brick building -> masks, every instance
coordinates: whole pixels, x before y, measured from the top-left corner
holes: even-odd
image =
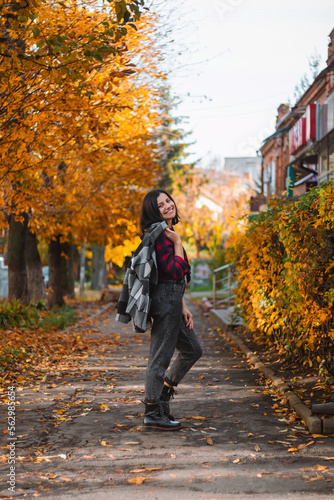
[[[274,194],[280,195],[287,190],[289,196],[300,196],[319,183],[334,179],[334,28],[329,36],[330,40],[328,50],[327,66],[315,79],[295,105],[291,108],[286,104],[281,104],[278,108],[275,132],[264,141],[260,149],[263,158],[262,165],[262,188],[265,198]]]

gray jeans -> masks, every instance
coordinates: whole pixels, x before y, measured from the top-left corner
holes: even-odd
[[[202,356],[202,349],[194,331],[189,329],[186,325],[182,313],[182,299],[185,288],[184,282],[167,281],[157,285],[151,304],[150,310],[150,314],[153,320],[150,349],[145,381],[145,401],[151,403],[159,401],[160,395],[164,384],[164,380],[171,385],[176,386],[199,358]],[[169,367],[175,348],[178,352],[177,356],[171,367]]]

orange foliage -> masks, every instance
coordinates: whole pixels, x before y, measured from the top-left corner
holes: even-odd
[[[138,204],[143,192],[156,181],[158,169],[152,138],[152,130],[159,119],[156,113],[159,83],[163,77],[157,66],[158,53],[154,49],[152,38],[153,16],[145,15],[140,20],[136,2],[112,1],[107,4],[88,0],[83,5],[73,0],[60,1],[36,0],[16,9],[13,17],[13,3],[1,2],[4,38],[0,41],[0,90],[2,97],[0,127],[0,184],[3,194],[0,208],[3,214],[29,212],[31,218],[30,225],[47,239],[61,233],[65,239],[71,233],[79,242],[87,239],[102,244],[112,241],[117,244],[122,238],[133,234],[133,229],[128,228],[128,220],[137,217]],[[134,18],[130,19],[126,12],[132,13]]]
[[[257,338],[262,338],[271,344],[275,344],[281,353],[298,358],[308,365],[319,365],[320,369],[334,373],[334,326],[333,322],[334,302],[334,262],[333,239],[334,219],[333,215],[334,197],[333,183],[329,183],[311,191],[292,204],[288,204],[286,200],[272,200],[266,212],[260,214],[257,220],[251,222],[245,234],[240,236],[238,244],[230,253],[238,274],[237,298],[247,325]]]
[[[175,175],[173,193],[176,199],[181,218],[179,230],[188,241],[195,244],[196,250],[196,258],[200,257],[200,253],[204,248],[209,251],[210,257],[214,258],[214,265],[222,265],[219,261],[223,258],[226,241],[231,245],[234,240],[235,234],[239,232],[243,222],[240,218],[247,210],[247,198],[249,191],[239,183],[237,178],[229,173],[218,170],[193,168],[186,166],[182,177]]]

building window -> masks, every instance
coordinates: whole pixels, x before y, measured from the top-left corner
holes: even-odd
[[[264,196],[269,197],[274,194],[275,194],[276,189],[275,188],[275,160],[271,160],[268,164],[264,169],[264,176],[263,180],[264,184]]]
[[[325,154],[320,157],[320,175],[326,173],[328,169],[327,168],[327,154]]]
[[[322,152],[320,156],[319,181],[319,184],[326,182],[327,182],[334,179],[334,147],[332,146],[331,146],[329,151],[329,155],[327,155],[327,152]]]
[[[333,180],[334,178],[334,152],[333,152],[329,155],[328,168],[328,174],[329,172],[328,180]]]
[[[326,141],[326,145],[323,146],[320,152],[319,159],[319,184],[330,181],[334,180],[334,134],[332,131],[327,137]],[[333,110],[334,108],[334,98],[333,100]]]
[[[319,159],[319,173],[318,180],[319,184],[325,182],[327,182],[328,178],[328,163],[327,148],[326,150],[321,152]]]
[[[270,193],[271,195],[275,194],[276,190],[276,185],[275,187],[276,179],[276,164],[275,160],[272,160],[271,165],[271,178]]]

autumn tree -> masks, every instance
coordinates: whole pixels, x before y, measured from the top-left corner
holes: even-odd
[[[195,246],[195,256],[200,258],[202,250],[207,250],[211,258],[214,258],[219,267],[223,258],[225,242],[233,238],[233,234],[238,231],[243,223],[241,217],[246,211],[248,206],[247,201],[250,194],[247,186],[237,175],[221,170],[217,170],[210,168],[194,168],[189,171],[187,176],[180,179],[181,186],[173,192],[178,202],[178,206],[181,216],[180,230],[183,236]]]
[[[1,73],[2,116],[0,141],[2,161],[1,166],[4,222],[11,218],[19,224],[28,215],[30,231],[38,231],[55,243],[56,250],[70,233],[80,240],[89,237],[99,241],[121,234],[126,227],[126,217],[134,208],[137,188],[148,180],[149,175],[143,175],[149,167],[152,180],[156,167],[148,137],[154,114],[149,108],[148,85],[122,85],[135,71],[126,42],[133,36],[132,44],[139,47],[134,22],[139,23],[139,2],[110,2],[111,6],[98,6],[93,0],[81,5],[74,1],[60,2],[39,1],[17,8],[13,16],[12,4],[2,3],[3,36],[0,47],[2,60],[8,69]],[[138,108],[142,108],[142,123],[136,124]],[[11,245],[12,251],[19,249],[18,245]]]

